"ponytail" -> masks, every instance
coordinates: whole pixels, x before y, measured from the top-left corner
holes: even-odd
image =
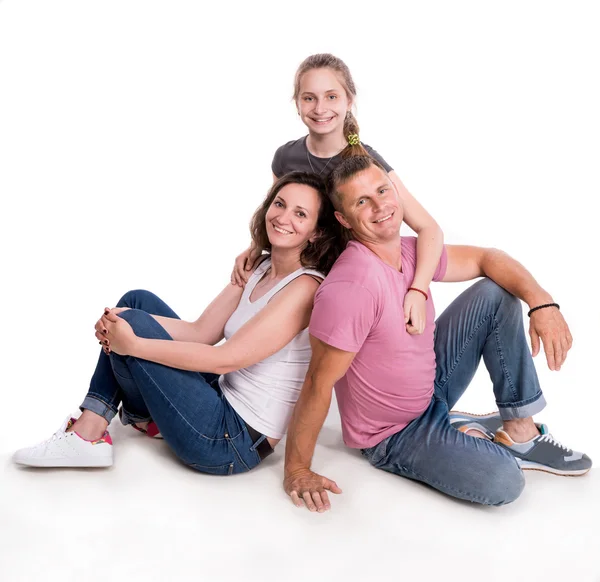
[[[359,136],[359,126],[357,121],[352,112],[348,111],[345,118],[343,132],[344,130],[344,136],[348,143],[348,144],[341,153],[343,159],[356,156],[370,156],[361,143]]]

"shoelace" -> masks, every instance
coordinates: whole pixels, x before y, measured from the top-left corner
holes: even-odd
[[[60,437],[65,434],[64,430],[70,418],[68,416],[68,420],[49,438],[43,441],[34,447],[36,449],[40,449],[45,448]]]
[[[555,439],[553,437],[551,434],[541,435],[540,441],[547,442],[554,446],[560,447],[561,448],[567,451],[571,450]]]

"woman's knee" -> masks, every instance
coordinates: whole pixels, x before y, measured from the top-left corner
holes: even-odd
[[[155,294],[149,291],[141,289],[134,290],[130,290],[123,295],[117,304],[117,307],[128,307],[134,309],[143,309],[142,305],[145,305],[149,302],[155,302],[159,299]]]

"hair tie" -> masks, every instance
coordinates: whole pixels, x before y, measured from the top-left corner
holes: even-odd
[[[360,145],[360,140],[358,134],[351,134],[347,136],[347,140],[350,146]]]

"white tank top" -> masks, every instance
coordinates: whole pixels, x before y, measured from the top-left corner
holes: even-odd
[[[280,439],[284,436],[307,372],[311,356],[308,328],[306,328],[279,351],[262,361],[249,367],[222,375],[219,379],[219,384],[226,398],[234,409],[250,426],[270,438]],[[255,287],[271,264],[270,258],[263,261],[251,276],[246,285],[238,306],[225,325],[224,332],[225,339],[229,340],[242,326],[262,309],[276,293],[296,278],[304,274],[310,274],[323,279],[324,275],[317,271],[305,268],[300,268],[283,279],[274,287],[254,302],[250,302],[250,297]]]

